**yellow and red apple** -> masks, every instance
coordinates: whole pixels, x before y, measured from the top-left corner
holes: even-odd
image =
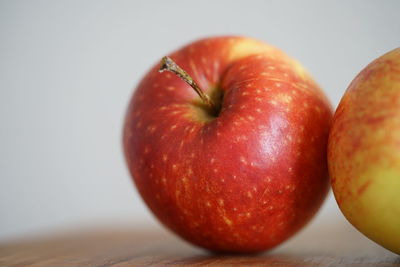
[[[328,154],[329,171],[331,178],[333,190],[338,204],[346,218],[360,231],[371,239],[396,253],[400,254],[400,47],[382,56],[371,63],[353,80],[342,99],[335,113],[329,139]]]
[[[326,149],[332,114],[330,105],[318,86],[300,64],[276,48],[252,39],[241,37],[215,37],[194,42],[172,53],[170,57],[196,81],[198,85],[215,103],[216,110],[212,111],[205,105],[193,89],[180,78],[169,72],[158,73],[159,63],[149,71],[137,87],[129,105],[124,125],[123,144],[128,166],[137,188],[147,205],[162,223],[187,241],[210,250],[224,252],[256,252],[274,247],[290,237],[305,225],[316,212],[327,194],[329,183],[327,166]]]

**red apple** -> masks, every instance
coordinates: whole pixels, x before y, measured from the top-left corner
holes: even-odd
[[[159,73],[159,64],[153,67],[138,85],[129,105],[124,126],[123,145],[128,166],[141,196],[152,211],[163,224],[186,240],[201,247],[220,252],[256,252],[272,248],[291,236],[306,224],[319,208],[328,191],[326,147],[332,112],[329,102],[316,84],[301,65],[276,48],[252,39],[240,37],[219,37],[205,39],[189,44],[169,56],[196,81],[203,92],[210,96],[216,110],[212,111],[207,101],[202,101],[193,89],[180,78],[169,72]]]

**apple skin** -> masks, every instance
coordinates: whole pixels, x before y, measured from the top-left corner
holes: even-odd
[[[128,166],[137,188],[147,205],[163,224],[184,239],[198,246],[217,252],[257,252],[272,248],[290,237],[307,223],[318,210],[326,195],[329,187],[326,153],[326,147],[333,110],[323,93],[301,65],[276,48],[250,38],[225,36],[203,39],[190,44],[171,54],[171,58],[194,78],[205,92],[213,97],[219,89],[224,94],[218,118],[208,115],[194,90],[173,74],[168,72],[158,73],[158,64],[150,70],[137,87],[129,105],[124,126],[123,145]]]
[[[335,113],[328,146],[328,161],[333,191],[340,209],[348,220],[361,232],[369,238],[395,253],[400,254],[400,47],[382,56],[371,63],[353,80],[343,97]]]

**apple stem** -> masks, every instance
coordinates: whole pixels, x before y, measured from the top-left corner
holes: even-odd
[[[172,72],[183,80],[189,85],[193,88],[200,97],[204,103],[213,113],[217,114],[217,110],[215,105],[211,98],[203,91],[189,74],[181,68],[170,58],[166,56],[161,59],[161,65],[159,71],[159,72],[168,71]]]

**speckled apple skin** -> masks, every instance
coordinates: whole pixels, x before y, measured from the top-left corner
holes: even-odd
[[[328,153],[329,169],[332,180],[332,186],[338,205],[348,220],[359,230],[371,239],[396,253],[400,255],[400,47],[373,61],[354,79],[345,93],[335,113],[333,124],[329,139]]]
[[[171,54],[171,58],[194,78],[205,92],[210,93],[217,86],[224,92],[221,112],[217,118],[208,117],[199,105],[200,101],[194,90],[173,74],[168,72],[158,73],[158,64],[150,70],[137,87],[129,105],[124,126],[123,145],[128,166],[137,188],[147,205],[163,224],[189,242],[212,251],[227,252],[258,252],[277,246],[304,226],[316,212],[327,194],[329,181],[327,171],[326,147],[332,114],[331,106],[315,82],[298,63],[276,48],[252,39],[241,37],[215,37],[201,40],[190,44]]]

